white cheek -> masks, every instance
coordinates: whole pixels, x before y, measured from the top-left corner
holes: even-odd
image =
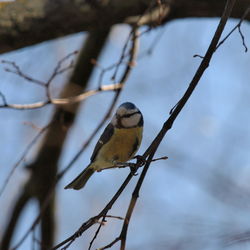
[[[141,115],[140,114],[136,114],[132,116],[127,118],[123,118],[122,117],[121,122],[123,126],[123,127],[127,128],[125,127],[133,127],[138,125],[141,118]]]

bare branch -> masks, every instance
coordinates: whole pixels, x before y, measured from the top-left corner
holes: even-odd
[[[215,50],[216,50],[229,38],[236,29],[238,29],[241,39],[242,39],[242,43],[245,49],[245,54],[248,50],[248,49],[245,43],[245,39],[243,34],[241,30],[241,27],[242,23],[246,18],[250,11],[250,7],[248,7],[245,11],[243,15],[238,23],[217,45]],[[202,59],[204,58],[203,56],[196,54],[192,57],[198,57]]]
[[[110,248],[114,245],[119,241],[122,239],[119,237],[117,237],[117,238],[112,241],[112,242],[105,246],[100,248],[98,248],[98,250],[102,250]]]
[[[249,242],[250,240],[250,231],[248,230],[249,231],[239,232],[241,233],[236,233],[224,236],[223,239],[224,243],[227,247],[230,246],[236,245]]]
[[[66,98],[56,98],[44,101],[34,103],[26,104],[10,104],[6,103],[6,98],[4,104],[0,105],[0,108],[7,108],[19,110],[36,109],[41,108],[49,104],[52,104],[60,106],[63,105],[67,105],[75,103],[80,102],[98,93],[108,91],[116,91],[122,89],[123,85],[122,83],[114,83],[116,84],[104,85],[100,88],[88,91],[78,95]]]
[[[50,77],[46,83],[46,92],[48,100],[52,99],[51,98],[50,92],[49,89],[52,81],[59,75],[67,71],[68,70],[73,68],[74,64],[74,63],[72,60],[68,65],[63,68],[62,69],[62,64],[66,61],[71,57],[76,55],[79,52],[77,51],[73,51],[60,60],[54,70]]]
[[[78,52],[79,51],[75,51],[71,53],[70,53],[60,60],[57,64],[54,70],[49,78],[47,82],[41,81],[30,76],[23,72],[20,68],[15,62],[6,60],[2,60],[1,63],[5,64],[9,64],[10,66],[14,68],[15,69],[5,68],[5,71],[12,73],[13,73],[26,80],[34,84],[41,86],[45,89],[47,98],[47,100],[42,102],[39,102],[31,104],[7,104],[7,102],[5,97],[1,92],[0,95],[3,100],[3,105],[0,105],[0,108],[24,109],[34,109],[39,108],[51,103],[52,104],[53,104],[55,100],[55,105],[59,100],[59,104],[61,100],[65,105],[65,99],[67,98],[60,99],[51,99],[50,88],[51,82],[59,75],[63,73],[72,68],[73,68],[74,64],[72,60],[68,65],[63,68],[62,64],[71,57],[77,54]],[[67,104],[72,103],[70,101],[67,103],[67,99],[66,102]]]
[[[245,43],[245,38],[241,30],[241,26],[238,26],[238,30],[242,40],[242,43],[245,49],[245,54],[248,50],[248,49]],[[250,8],[249,9],[250,11]]]
[[[170,10],[170,6],[168,3],[164,2],[164,4],[161,0],[157,0],[155,1],[151,1],[151,3],[147,9],[148,10],[145,10],[144,14],[136,16],[129,17],[124,21],[132,25],[142,26],[144,25],[153,26],[157,26],[161,24],[162,24],[163,19],[169,14]]]
[[[153,50],[155,50],[156,46],[160,41],[164,34],[166,30],[167,29],[162,29],[162,27],[158,27],[159,31],[157,35],[155,37],[152,42],[146,50],[142,52],[138,55],[138,59],[140,59],[145,56],[151,55],[153,54]]]
[[[5,71],[8,72],[15,74],[21,77],[22,78],[23,78],[29,82],[36,84],[40,86],[45,87],[46,85],[46,83],[37,79],[34,78],[22,72],[22,70],[20,68],[15,62],[6,60],[2,60],[1,63],[3,64],[7,64],[14,68],[13,69],[9,68],[5,68]]]
[[[112,218],[120,220],[124,220],[124,218],[120,216],[106,215],[106,218]]]
[[[2,100],[3,104],[3,105],[7,105],[7,102],[4,94],[0,91],[0,96]]]
[[[104,224],[106,221],[106,215],[104,215],[101,222],[100,223],[91,241],[90,242],[88,250],[90,250],[93,244],[99,233],[101,228]]]
[[[89,245],[89,246],[88,250],[90,250],[94,242],[94,241],[97,237],[100,231],[101,227],[105,225],[106,219],[107,218],[113,218],[121,220],[123,220],[125,219],[119,216],[105,215],[104,215],[101,222],[100,223]]]
[[[99,214],[93,217],[92,217],[82,224],[76,232],[62,242],[60,243],[51,249],[53,250],[57,249],[67,244],[67,247],[68,247],[73,243],[75,239],[81,236],[83,232],[84,232],[93,225],[97,223],[99,219],[105,216],[119,197],[126,187],[127,185],[130,181],[134,174],[130,173],[122,184],[118,190],[109,202]],[[68,249],[67,248],[63,248],[66,249]]]
[[[61,74],[70,69],[74,66],[72,61],[69,65],[62,69],[62,64],[72,56],[78,54],[78,50],[70,53],[60,60],[54,70],[47,82],[40,81],[22,72],[19,66],[14,62],[3,60],[2,63],[10,64],[15,70],[6,69],[6,71],[14,73],[27,80],[33,83],[38,84],[46,89],[47,100],[33,103],[23,104],[11,104],[7,103],[6,97],[0,92],[0,96],[3,100],[3,103],[0,108],[6,108],[19,110],[36,109],[41,108],[49,104],[58,105],[67,105],[83,101],[89,97],[101,92],[108,91],[115,91],[120,89],[123,87],[123,83],[125,81],[124,76],[128,75],[127,71],[131,69],[135,63],[134,64],[134,59],[136,55],[136,51],[138,50],[138,40],[135,36],[140,37],[139,33],[135,32],[132,30],[126,42],[121,55],[120,60],[116,63],[104,69],[99,65],[97,61],[92,62],[102,70],[100,74],[99,81],[99,88],[85,92],[76,96],[69,97],[65,98],[51,98],[49,90],[50,85],[52,81],[57,75]],[[100,85],[105,72],[115,68],[115,71],[111,79],[115,79],[118,71],[119,66],[124,63],[124,58],[131,55],[133,55],[126,64],[127,66],[124,74],[120,82],[108,85]],[[130,38],[133,43],[130,51],[127,54],[126,51]]]
[[[248,7],[241,18],[237,25],[220,41],[222,42],[219,42],[216,48],[216,50],[227,40],[236,29],[238,29],[240,35],[242,40],[242,43],[245,49],[245,52],[247,52],[247,46],[246,46],[244,37],[241,31],[241,27],[242,23],[245,19],[249,13],[250,11],[250,7]]]
[[[231,13],[236,0],[227,0],[225,8],[215,33],[205,55],[192,80],[190,83],[188,88],[183,96],[180,100],[170,116],[164,124],[161,130],[148,148],[143,155],[144,158],[148,157],[149,162],[147,162],[140,176],[132,195],[125,219],[123,225],[120,236],[121,240],[121,244],[120,249],[125,250],[126,240],[128,227],[130,220],[132,214],[137,200],[139,196],[139,192],[145,177],[150,165],[150,161],[152,160],[155,153],[162,140],[166,134],[171,128],[175,120],[189,99],[198,83],[201,77],[209,65],[209,63],[215,51],[220,38],[229,17]]]

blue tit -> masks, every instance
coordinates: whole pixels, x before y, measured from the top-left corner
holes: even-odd
[[[116,112],[111,121],[107,126],[102,134],[95,147],[88,166],[70,183],[64,188],[67,189],[71,188],[77,190],[83,188],[88,180],[92,175],[96,171],[100,171],[107,168],[117,167],[116,163],[120,162],[124,163],[133,158],[139,147],[141,143],[143,130],[143,117],[141,112],[134,104],[129,102],[125,102],[119,106]]]

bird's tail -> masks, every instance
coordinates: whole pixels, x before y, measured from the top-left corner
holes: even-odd
[[[73,181],[66,186],[65,187],[64,189],[73,189],[78,190],[84,187],[88,180],[92,175],[95,171],[93,167],[90,165],[84,169]]]

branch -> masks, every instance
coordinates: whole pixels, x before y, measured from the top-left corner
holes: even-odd
[[[143,155],[144,158],[148,157],[149,162],[145,165],[134,190],[132,196],[123,225],[122,230],[120,235],[121,245],[120,249],[125,250],[126,240],[128,227],[130,220],[132,214],[137,200],[138,199],[140,190],[145,177],[150,165],[150,160],[152,160],[155,153],[158,147],[168,131],[170,130],[175,120],[185,105],[192,94],[195,88],[198,84],[203,74],[207,68],[215,51],[220,38],[228,19],[231,13],[236,0],[227,0],[227,2],[223,13],[217,28],[210,44],[204,57],[193,78],[189,85],[189,86],[182,98],[180,100],[170,116],[164,124],[161,130],[148,148]]]
[[[245,11],[243,15],[237,25],[217,44],[215,51],[216,50],[229,38],[236,29],[238,29],[240,36],[242,40],[242,44],[245,49],[245,54],[248,50],[248,49],[245,43],[245,39],[243,34],[241,30],[241,27],[242,23],[246,18],[250,11],[250,7],[248,7]],[[192,57],[198,57],[202,59],[204,58],[203,56],[196,54]]]
[[[15,163],[11,169],[11,170],[3,184],[2,188],[0,190],[0,198],[3,193],[10,179],[14,173],[16,169],[19,165],[26,157],[28,153],[29,153],[33,146],[41,136],[48,128],[50,125],[50,124],[41,129],[40,130],[39,132],[28,145],[24,151],[22,155],[19,160]]]
[[[81,225],[77,231],[69,237],[57,245],[52,248],[52,250],[58,249],[68,243],[68,245],[63,249],[66,249],[73,243],[75,239],[81,236],[83,232],[84,232],[97,222],[98,222],[99,219],[107,215],[108,212],[124,190],[129,182],[133,176],[133,175],[134,174],[130,173],[122,184],[118,190],[109,202],[99,214],[89,219]]]
[[[238,29],[240,35],[242,40],[242,43],[245,49],[245,52],[249,51],[248,50],[247,45],[246,47],[244,36],[241,31],[241,27],[242,23],[246,18],[248,14],[250,11],[250,7],[248,7],[241,18],[239,22],[225,37],[226,38],[223,38],[221,42],[219,42],[218,46],[217,44],[216,50],[222,45],[235,30]]]
[[[106,221],[106,219],[107,215],[104,215],[101,222],[100,222],[98,227],[94,235],[94,236],[90,242],[88,250],[90,250],[93,244],[99,233],[101,228],[104,224]]]
[[[242,232],[236,233],[232,233],[223,237],[224,238],[223,240],[226,247],[231,247],[229,246],[237,245],[245,243],[248,243],[250,240],[250,231],[248,230],[247,232],[247,230]]]
[[[53,104],[58,106],[62,106],[77,103],[82,101],[94,95],[102,92],[111,91],[115,91],[119,90],[123,88],[123,84],[121,83],[114,83],[116,84],[104,85],[100,87],[99,88],[84,92],[81,94],[75,96],[64,98],[56,98],[34,103],[26,104],[8,104],[5,98],[5,103],[3,103],[0,107],[1,108],[6,108],[20,110],[36,109],[41,108],[49,104]]]
[[[2,63],[9,64],[15,69],[13,70],[8,68],[4,69],[8,72],[14,73],[28,81],[41,86],[45,88],[47,97],[47,100],[39,102],[27,104],[9,104],[7,101],[5,96],[0,92],[0,96],[4,102],[0,107],[1,108],[6,108],[19,110],[36,109],[43,107],[49,104],[53,104],[59,106],[67,105],[77,103],[82,101],[96,94],[107,91],[116,91],[118,94],[123,87],[123,86],[134,64],[135,59],[138,48],[138,37],[139,35],[135,27],[131,32],[125,44],[118,62],[111,66],[106,69],[103,69],[100,75],[99,83],[99,87],[93,90],[87,91],[81,94],[65,98],[51,98],[51,95],[49,89],[51,83],[56,76],[63,73],[67,70],[73,68],[73,62],[64,68],[62,68],[62,63],[69,59],[73,55],[77,54],[77,50],[67,55],[59,61],[53,72],[47,82],[40,81],[22,72],[19,66],[14,62],[3,60],[2,59]],[[115,66],[115,72],[112,78],[114,79],[116,76],[119,68],[123,62],[123,59],[129,55],[129,61],[126,63],[126,67],[123,74],[118,82],[113,84],[107,85],[101,85],[101,80],[105,72],[114,68]],[[117,95],[116,100],[111,106],[111,108],[108,112],[108,118],[114,107],[119,95]],[[128,54],[125,52],[131,39],[132,45]],[[90,60],[96,65],[98,65],[96,59]]]
[[[23,190],[16,202],[13,208],[11,216],[8,222],[7,227],[4,232],[2,239],[2,241],[0,247],[1,250],[6,250],[10,249],[10,243],[17,224],[21,213],[31,198],[31,195],[25,191],[27,191],[28,190]]]
[[[15,74],[23,78],[29,82],[36,84],[40,86],[45,87],[46,85],[46,83],[37,79],[34,78],[22,72],[22,70],[20,68],[15,62],[7,60],[2,60],[1,63],[3,64],[7,64],[13,67],[13,69],[9,68],[4,68],[5,71],[11,73]]]

